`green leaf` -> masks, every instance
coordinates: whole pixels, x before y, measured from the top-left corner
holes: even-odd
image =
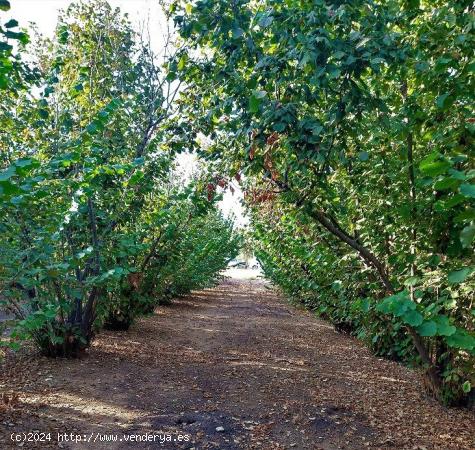
[[[465,198],[464,196],[460,194],[456,194],[456,195],[450,197],[446,197],[442,199],[437,201],[434,205],[434,209],[439,212],[442,212],[460,204],[461,203],[465,202]]]
[[[41,109],[39,110],[38,111],[38,115],[43,119],[47,119],[49,116],[49,114],[47,110],[45,109]]]
[[[97,123],[93,122],[86,127],[86,131],[91,135],[93,135],[97,133],[98,129]]]
[[[475,198],[475,185],[473,184],[462,184],[460,187],[460,193],[466,197]]]
[[[385,62],[385,60],[384,59],[380,57],[376,57],[376,58],[371,59],[370,64],[376,66]]]
[[[404,315],[410,311],[414,311],[416,309],[416,305],[409,297],[407,291],[402,291],[396,294],[385,298],[381,303],[377,305],[376,310],[388,314],[393,314],[398,317],[400,317]]]
[[[341,74],[341,70],[337,68],[333,68],[327,73],[329,73],[329,77],[330,79],[334,79],[338,78]]]
[[[282,122],[279,122],[273,125],[273,129],[278,132],[280,132],[284,131],[286,127],[286,123]]]
[[[475,236],[475,225],[468,225],[461,231],[460,236],[460,240],[462,244],[462,247],[466,248],[470,247]]]
[[[16,175],[16,168],[14,165],[10,165],[7,169],[2,172],[0,172],[0,181],[5,181],[9,180],[12,176]]]
[[[464,172],[451,168],[450,170],[449,168],[448,174],[453,178],[460,181],[465,181],[468,179],[466,174]]]
[[[258,111],[260,102],[255,96],[251,96],[249,100],[249,110],[251,113],[255,113]]]
[[[369,311],[371,304],[370,305],[370,300],[367,298],[363,298],[361,302],[361,310],[366,313]]]
[[[453,271],[448,274],[448,282],[451,284],[455,284],[464,282],[467,277],[469,276],[472,271],[472,269],[468,267],[455,271]]]
[[[437,324],[437,334],[441,336],[449,336],[453,335],[456,331],[456,327],[450,324],[449,318],[447,316],[439,315],[435,318],[435,320]]]
[[[1,42],[0,40],[0,51],[9,51],[13,49],[13,45],[12,47],[11,45],[6,43],[7,42]],[[5,64],[4,61],[6,60],[3,60],[2,63]]]
[[[177,66],[178,70],[184,70],[186,66],[186,64],[188,60],[188,56],[187,54],[183,54],[180,58]]]
[[[448,92],[437,97],[436,102],[437,106],[439,109],[443,109],[446,101],[449,96]]]
[[[11,198],[10,203],[12,203],[14,205],[20,205],[23,201],[24,197],[20,195],[21,196],[16,196]]]
[[[376,306],[376,310],[383,313],[388,314],[393,312],[393,309],[395,304],[401,297],[402,292],[385,298]]]
[[[31,166],[39,167],[39,163],[38,160],[33,159],[29,158],[21,158],[16,161],[15,162],[15,166],[23,168]]]
[[[475,338],[463,330],[458,329],[457,332],[451,335],[446,338],[446,342],[449,346],[465,350],[473,350],[475,347]]]
[[[444,161],[432,161],[434,162],[423,163],[422,161],[419,167],[422,173],[427,176],[434,177],[446,173],[451,166],[450,162]]]
[[[414,277],[410,277],[405,280],[404,283],[405,286],[413,286],[417,285],[420,281],[420,278],[416,276],[412,276]]]
[[[434,321],[430,320],[432,321],[427,321],[422,323],[421,325],[417,327],[416,331],[417,331],[420,336],[426,337],[435,336],[437,333],[437,325]]]
[[[437,181],[434,185],[434,189],[437,190],[442,190],[449,189],[458,185],[460,181],[451,177],[446,177],[441,180]]]
[[[29,38],[27,34],[23,32],[19,32],[7,31],[3,34],[8,38],[18,40],[24,44],[28,43],[29,42]]]
[[[362,161],[367,161],[369,159],[369,155],[368,152],[360,152],[358,156],[358,158]]]
[[[166,78],[169,81],[173,81],[177,79],[177,75],[176,72],[172,71],[168,71]]]
[[[312,126],[312,132],[313,136],[316,136],[320,135],[321,131],[323,130],[323,126],[319,125],[316,125]]]
[[[129,180],[128,183],[128,185],[133,186],[137,184],[144,176],[144,173],[141,171],[136,171]]]
[[[253,113],[254,113],[258,112],[261,101],[261,99],[265,97],[266,93],[265,91],[254,91],[249,100],[249,111]]]
[[[267,95],[266,91],[262,90],[255,90],[253,93],[255,97],[259,99],[263,99]]]
[[[243,36],[244,33],[242,29],[240,28],[234,28],[232,31],[232,35],[234,39],[237,39]]]
[[[67,43],[68,39],[69,33],[68,29],[66,25],[63,25],[57,30],[58,42],[63,45]]]
[[[60,336],[51,336],[51,338],[50,339],[53,344],[63,344],[64,342],[64,337]]]
[[[468,380],[463,383],[462,388],[463,392],[467,394],[471,391],[471,384]]]
[[[11,19],[7,22],[6,22],[4,26],[7,28],[13,28],[18,26],[18,21],[14,20],[16,19]]]
[[[0,0],[0,10],[4,11],[8,11],[10,8],[10,2],[7,0]]]
[[[457,215],[454,219],[454,222],[458,223],[465,222],[475,221],[475,209],[471,208],[471,209],[466,210]]]
[[[4,340],[0,341],[0,347],[9,348],[14,351],[16,351],[20,350],[21,347],[19,343],[15,341],[2,341]]]
[[[3,195],[8,196],[13,195],[20,194],[22,193],[20,189],[14,184],[9,181],[0,181],[0,196]]]
[[[270,15],[269,16],[267,12],[259,21],[258,24],[261,28],[265,28],[271,25],[273,21],[273,16]]]
[[[402,317],[403,321],[408,324],[412,326],[416,327],[422,324],[423,320],[423,317],[418,311],[414,310],[410,310],[405,313]]]

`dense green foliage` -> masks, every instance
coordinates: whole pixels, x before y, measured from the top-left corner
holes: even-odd
[[[148,45],[135,34],[127,20],[104,1],[73,4],[61,17],[53,41],[37,37],[35,49],[29,48],[32,69],[20,60],[28,40],[26,33],[13,31],[18,24],[11,20],[2,29],[0,80],[0,151],[1,155],[0,188],[0,276],[1,304],[21,319],[13,337],[33,338],[44,354],[74,356],[88,346],[98,325],[126,329],[137,314],[150,312],[158,302],[215,283],[218,273],[237,252],[239,239],[230,222],[222,218],[215,205],[219,195],[209,195],[207,176],[198,173],[188,182],[181,180],[174,163],[175,154],[186,149],[183,144],[185,126],[178,118],[173,101],[180,87],[163,73]],[[21,45],[10,45],[12,39],[18,40]]]
[[[474,31],[475,26],[473,2],[411,1],[264,0],[260,1],[199,0],[192,3],[176,1],[170,9],[185,44],[173,68],[189,86],[186,107],[197,137],[201,133],[209,137],[211,146],[198,150],[220,173],[243,174],[247,206],[252,217],[253,241],[266,274],[290,295],[334,321],[339,327],[366,339],[378,354],[406,361],[419,361],[426,369],[428,388],[445,403],[466,402],[475,380],[474,291],[473,241],[475,232],[474,185],[475,88]]]
[[[470,403],[475,383],[474,282],[475,192],[474,144],[475,140],[475,20],[473,2],[326,0],[204,0],[171,2],[169,12],[180,34],[179,46],[164,49],[164,60],[158,61],[145,40],[135,33],[126,19],[103,0],[73,4],[60,17],[54,39],[30,38],[13,19],[0,25],[0,303],[21,318],[14,337],[32,337],[46,355],[76,355],[88,346],[98,326],[127,330],[137,315],[151,312],[157,303],[214,283],[240,244],[231,222],[222,218],[216,207],[218,186],[224,189],[232,176],[243,185],[251,225],[249,241],[268,277],[290,297],[334,322],[337,328],[363,338],[377,354],[424,367],[428,389],[445,404]],[[186,183],[176,171],[175,154],[194,149],[209,165]],[[8,0],[0,0],[0,12],[10,9]]]

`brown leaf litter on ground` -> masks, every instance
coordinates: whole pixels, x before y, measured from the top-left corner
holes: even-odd
[[[289,305],[262,280],[227,280],[215,288],[195,293],[167,307],[159,307],[153,316],[139,319],[129,332],[101,332],[86,357],[76,360],[47,359],[27,351],[8,356],[0,367],[0,448],[17,448],[10,438],[12,433],[40,431],[53,433],[51,441],[42,443],[26,442],[19,445],[28,448],[75,448],[278,449],[441,449],[475,449],[475,416],[467,410],[445,408],[426,396],[418,373],[399,364],[372,356],[364,345],[351,337],[335,332],[333,327],[310,314]],[[180,433],[190,435],[191,441],[164,444],[119,442],[111,443],[57,443],[57,432],[89,435],[96,432],[109,434]]]

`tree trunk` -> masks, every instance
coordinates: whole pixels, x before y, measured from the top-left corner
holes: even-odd
[[[409,232],[410,250],[410,254],[413,259],[410,264],[410,272],[411,276],[415,276],[415,261],[414,261],[416,250],[416,241],[417,237],[416,224],[416,216],[417,212],[416,203],[416,190],[415,177],[413,153],[414,145],[414,138],[413,134],[410,130],[406,139],[407,153],[408,171],[409,193],[409,197],[411,208],[411,215],[412,225]],[[401,89],[404,102],[406,104],[408,95],[407,82],[404,82]],[[414,300],[414,288],[411,284],[410,290],[411,300]],[[410,120],[407,117],[406,120]]]

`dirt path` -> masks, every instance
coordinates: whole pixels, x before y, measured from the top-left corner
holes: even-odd
[[[170,307],[159,307],[154,316],[140,319],[128,333],[101,332],[88,356],[82,360],[52,360],[24,355],[9,357],[1,367],[0,390],[14,396],[13,405],[0,407],[0,448],[15,448],[10,439],[11,432],[50,431],[53,439],[46,445],[24,443],[24,448],[58,447],[56,433],[102,433],[124,435],[165,432],[189,434],[191,441],[161,445],[157,443],[60,443],[61,448],[280,449],[474,449],[475,416],[468,411],[444,408],[424,396],[416,373],[400,365],[373,357],[357,340],[335,332],[331,326],[314,318],[310,313],[290,307],[260,280],[228,280],[215,289],[203,291],[176,302]]]

